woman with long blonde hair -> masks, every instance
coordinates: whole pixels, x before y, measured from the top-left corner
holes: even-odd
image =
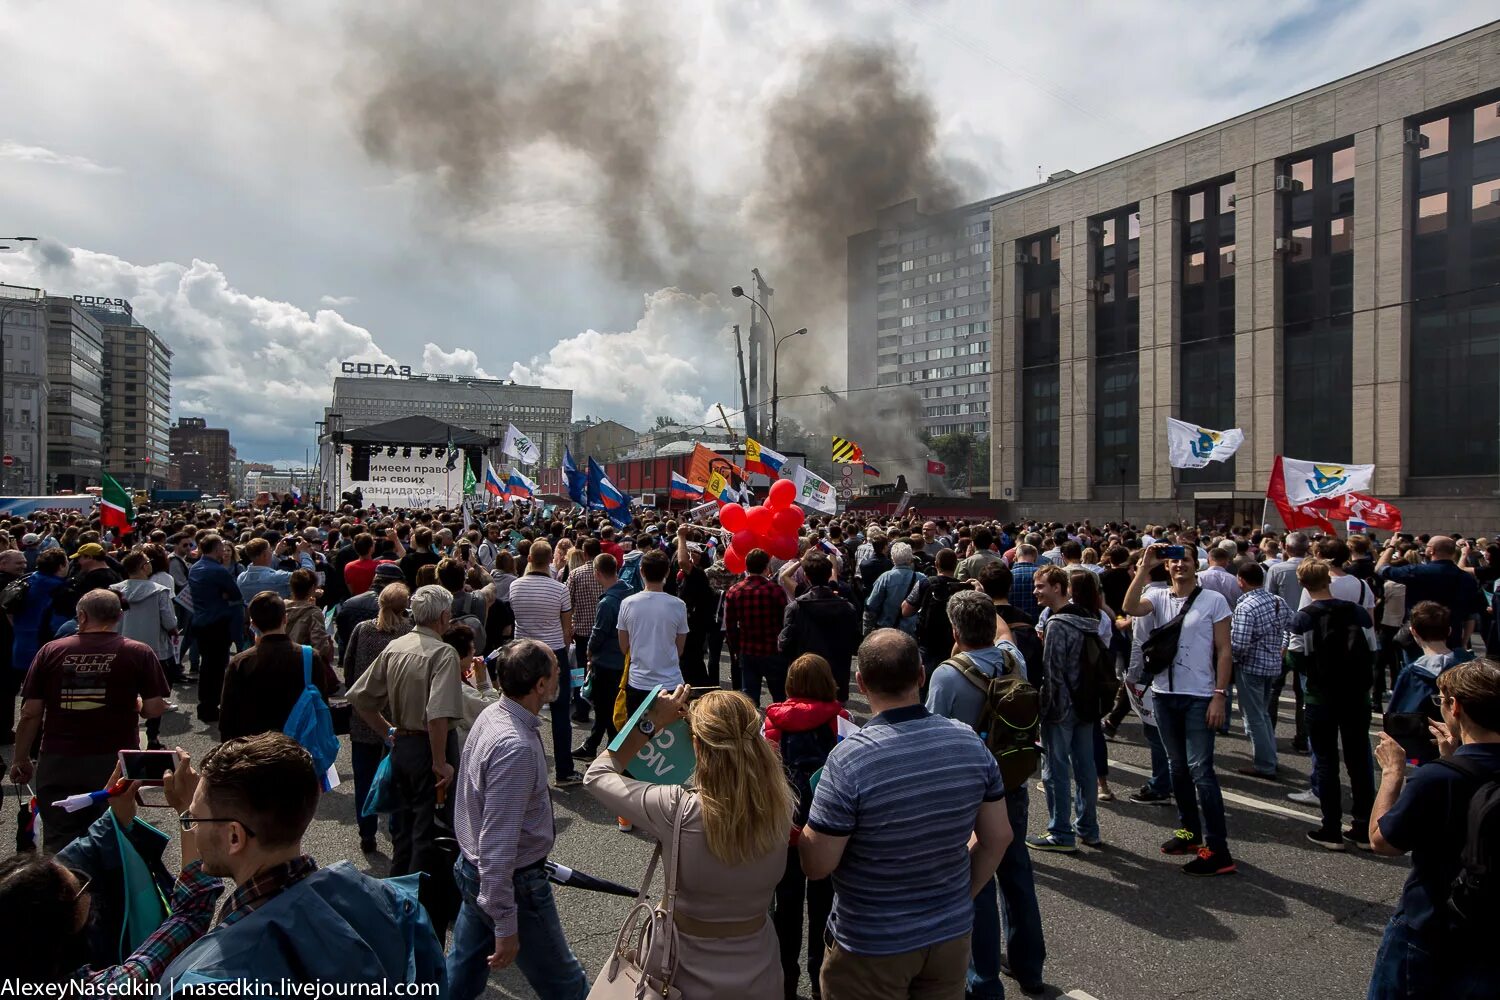
[[[659,695],[648,711],[645,725],[631,732],[618,752],[601,754],[585,774],[585,788],[606,807],[663,843],[663,864],[679,866],[674,918],[678,940],[675,986],[686,1000],[761,1000],[783,996],[783,978],[777,937],[767,913],[786,866],[786,838],[797,803],[776,751],[763,735],[757,707],[742,693],[715,690],[688,704],[689,690],[685,685]],[[655,785],[620,773],[654,735],[686,718],[697,764],[687,785]],[[673,826],[682,811],[681,858],[671,857]]]

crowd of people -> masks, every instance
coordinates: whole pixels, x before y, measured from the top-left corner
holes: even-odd
[[[1370,998],[1496,996],[1500,979],[1480,946],[1500,909],[1493,872],[1500,752],[1500,664],[1482,654],[1500,650],[1500,542],[1451,536],[1320,537],[1247,526],[1024,524],[899,517],[808,517],[792,560],[756,548],[732,574],[718,525],[647,512],[624,530],[587,512],[320,509],[298,506],[278,511],[149,510],[123,535],[73,513],[0,521],[0,732],[11,748],[10,780],[35,790],[37,821],[22,813],[18,849],[39,821],[42,845],[0,862],[0,965],[25,981],[153,984],[292,978],[427,983],[460,1000],[480,995],[491,971],[515,965],[541,997],[574,1000],[618,981],[689,999],[795,997],[805,972],[815,998],[1002,997],[1007,976],[1028,995],[1044,990],[1045,944],[1030,852],[1081,853],[1110,840],[1097,803],[1114,799],[1108,749],[1133,714],[1150,749],[1150,778],[1128,798],[1176,810],[1160,849],[1193,877],[1229,876],[1236,868],[1214,746],[1237,710],[1254,755],[1241,773],[1320,811],[1305,840],[1322,848],[1412,856],[1412,871],[1375,959]],[[658,843],[665,885],[640,912],[646,946],[620,948],[603,970],[585,969],[572,951],[549,884],[554,790],[581,786],[618,825]],[[311,700],[350,749],[360,851],[373,853],[382,823],[392,842],[391,878],[373,879],[343,859],[320,865],[301,843],[330,781],[323,747],[289,722]],[[164,750],[160,723],[183,686],[195,686],[198,722],[217,744],[198,760],[177,749],[162,792],[179,819],[181,867],[167,870],[167,836],[136,817],[141,786],[121,772],[120,750]],[[695,766],[687,784],[648,783],[628,766],[669,729],[689,735]],[[1280,753],[1311,755],[1311,787],[1293,788]],[[1275,739],[1285,685],[1295,704],[1290,747]],[[1045,795],[1046,832],[1028,836],[1030,792]],[[1345,823],[1340,762],[1353,804]],[[1386,721],[1372,749],[1371,717]]]

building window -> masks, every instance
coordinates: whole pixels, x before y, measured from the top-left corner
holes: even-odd
[[[1234,348],[1236,247],[1233,179],[1223,179],[1181,194],[1179,205],[1181,260],[1179,290],[1181,419],[1214,429],[1232,428],[1235,420]],[[1197,469],[1181,469],[1180,482],[1187,485],[1231,483],[1234,479],[1233,459]]]
[[[1500,418],[1500,240],[1500,103],[1492,101],[1420,125],[1428,146],[1420,151],[1413,201],[1411,410],[1410,429],[1410,476],[1417,477],[1492,476],[1500,471],[1500,451],[1495,430]]]
[[[1137,480],[1139,463],[1138,395],[1139,305],[1139,211],[1134,205],[1091,220],[1089,227],[1094,279],[1090,292],[1095,324],[1095,433],[1094,482],[1099,485],[1116,485]]]
[[[1059,238],[1057,230],[1018,243],[1019,251],[1027,256],[1022,268],[1023,315],[1021,324],[1022,448],[1022,486],[1030,488],[1057,488],[1059,478],[1059,414],[1060,398],[1059,335]]]
[[[1299,458],[1343,463],[1352,459],[1353,297],[1352,225],[1355,199],[1352,149],[1348,144],[1337,149],[1324,149],[1284,163],[1282,171],[1301,186],[1282,198],[1282,232],[1293,241],[1283,257],[1283,398],[1284,454]]]

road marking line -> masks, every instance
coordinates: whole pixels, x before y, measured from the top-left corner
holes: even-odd
[[[1076,989],[1061,995],[1065,998],[1072,998],[1072,1000],[1098,1000],[1094,996],[1080,989]]]
[[[1301,811],[1230,791],[1221,788],[1221,795],[1224,800],[1247,808],[1308,822],[1321,826],[1322,822],[1321,818]],[[1111,770],[1119,769],[1142,777],[1151,778],[1151,770],[1112,760],[1110,764]]]

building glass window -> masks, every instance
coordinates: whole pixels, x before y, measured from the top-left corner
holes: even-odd
[[[1022,291],[1025,310],[1021,324],[1022,446],[1022,486],[1029,488],[1057,488],[1059,479],[1060,356],[1059,351],[1060,312],[1059,299],[1059,238],[1057,230],[1019,242],[1018,249],[1026,256],[1022,268]]]
[[[1134,204],[1090,221],[1094,283],[1090,291],[1094,315],[1095,399],[1094,482],[1098,485],[1115,485],[1137,481],[1139,465],[1139,211]]]
[[[1234,180],[1226,177],[1181,195],[1180,219],[1181,277],[1179,284],[1181,420],[1220,430],[1234,426],[1235,229]],[[1186,485],[1222,484],[1234,482],[1234,459],[1200,468],[1180,470],[1180,482]]]
[[[1293,242],[1283,258],[1283,401],[1284,453],[1293,457],[1323,461],[1346,462],[1352,460],[1353,298],[1352,220],[1355,197],[1351,147],[1347,143],[1337,149],[1322,149],[1287,162],[1282,170],[1303,186],[1282,198],[1282,230]]]
[[[1413,199],[1411,375],[1410,472],[1411,477],[1493,476],[1500,471],[1500,451],[1495,430],[1500,420],[1500,103],[1490,101],[1420,125],[1428,145],[1420,151]]]

